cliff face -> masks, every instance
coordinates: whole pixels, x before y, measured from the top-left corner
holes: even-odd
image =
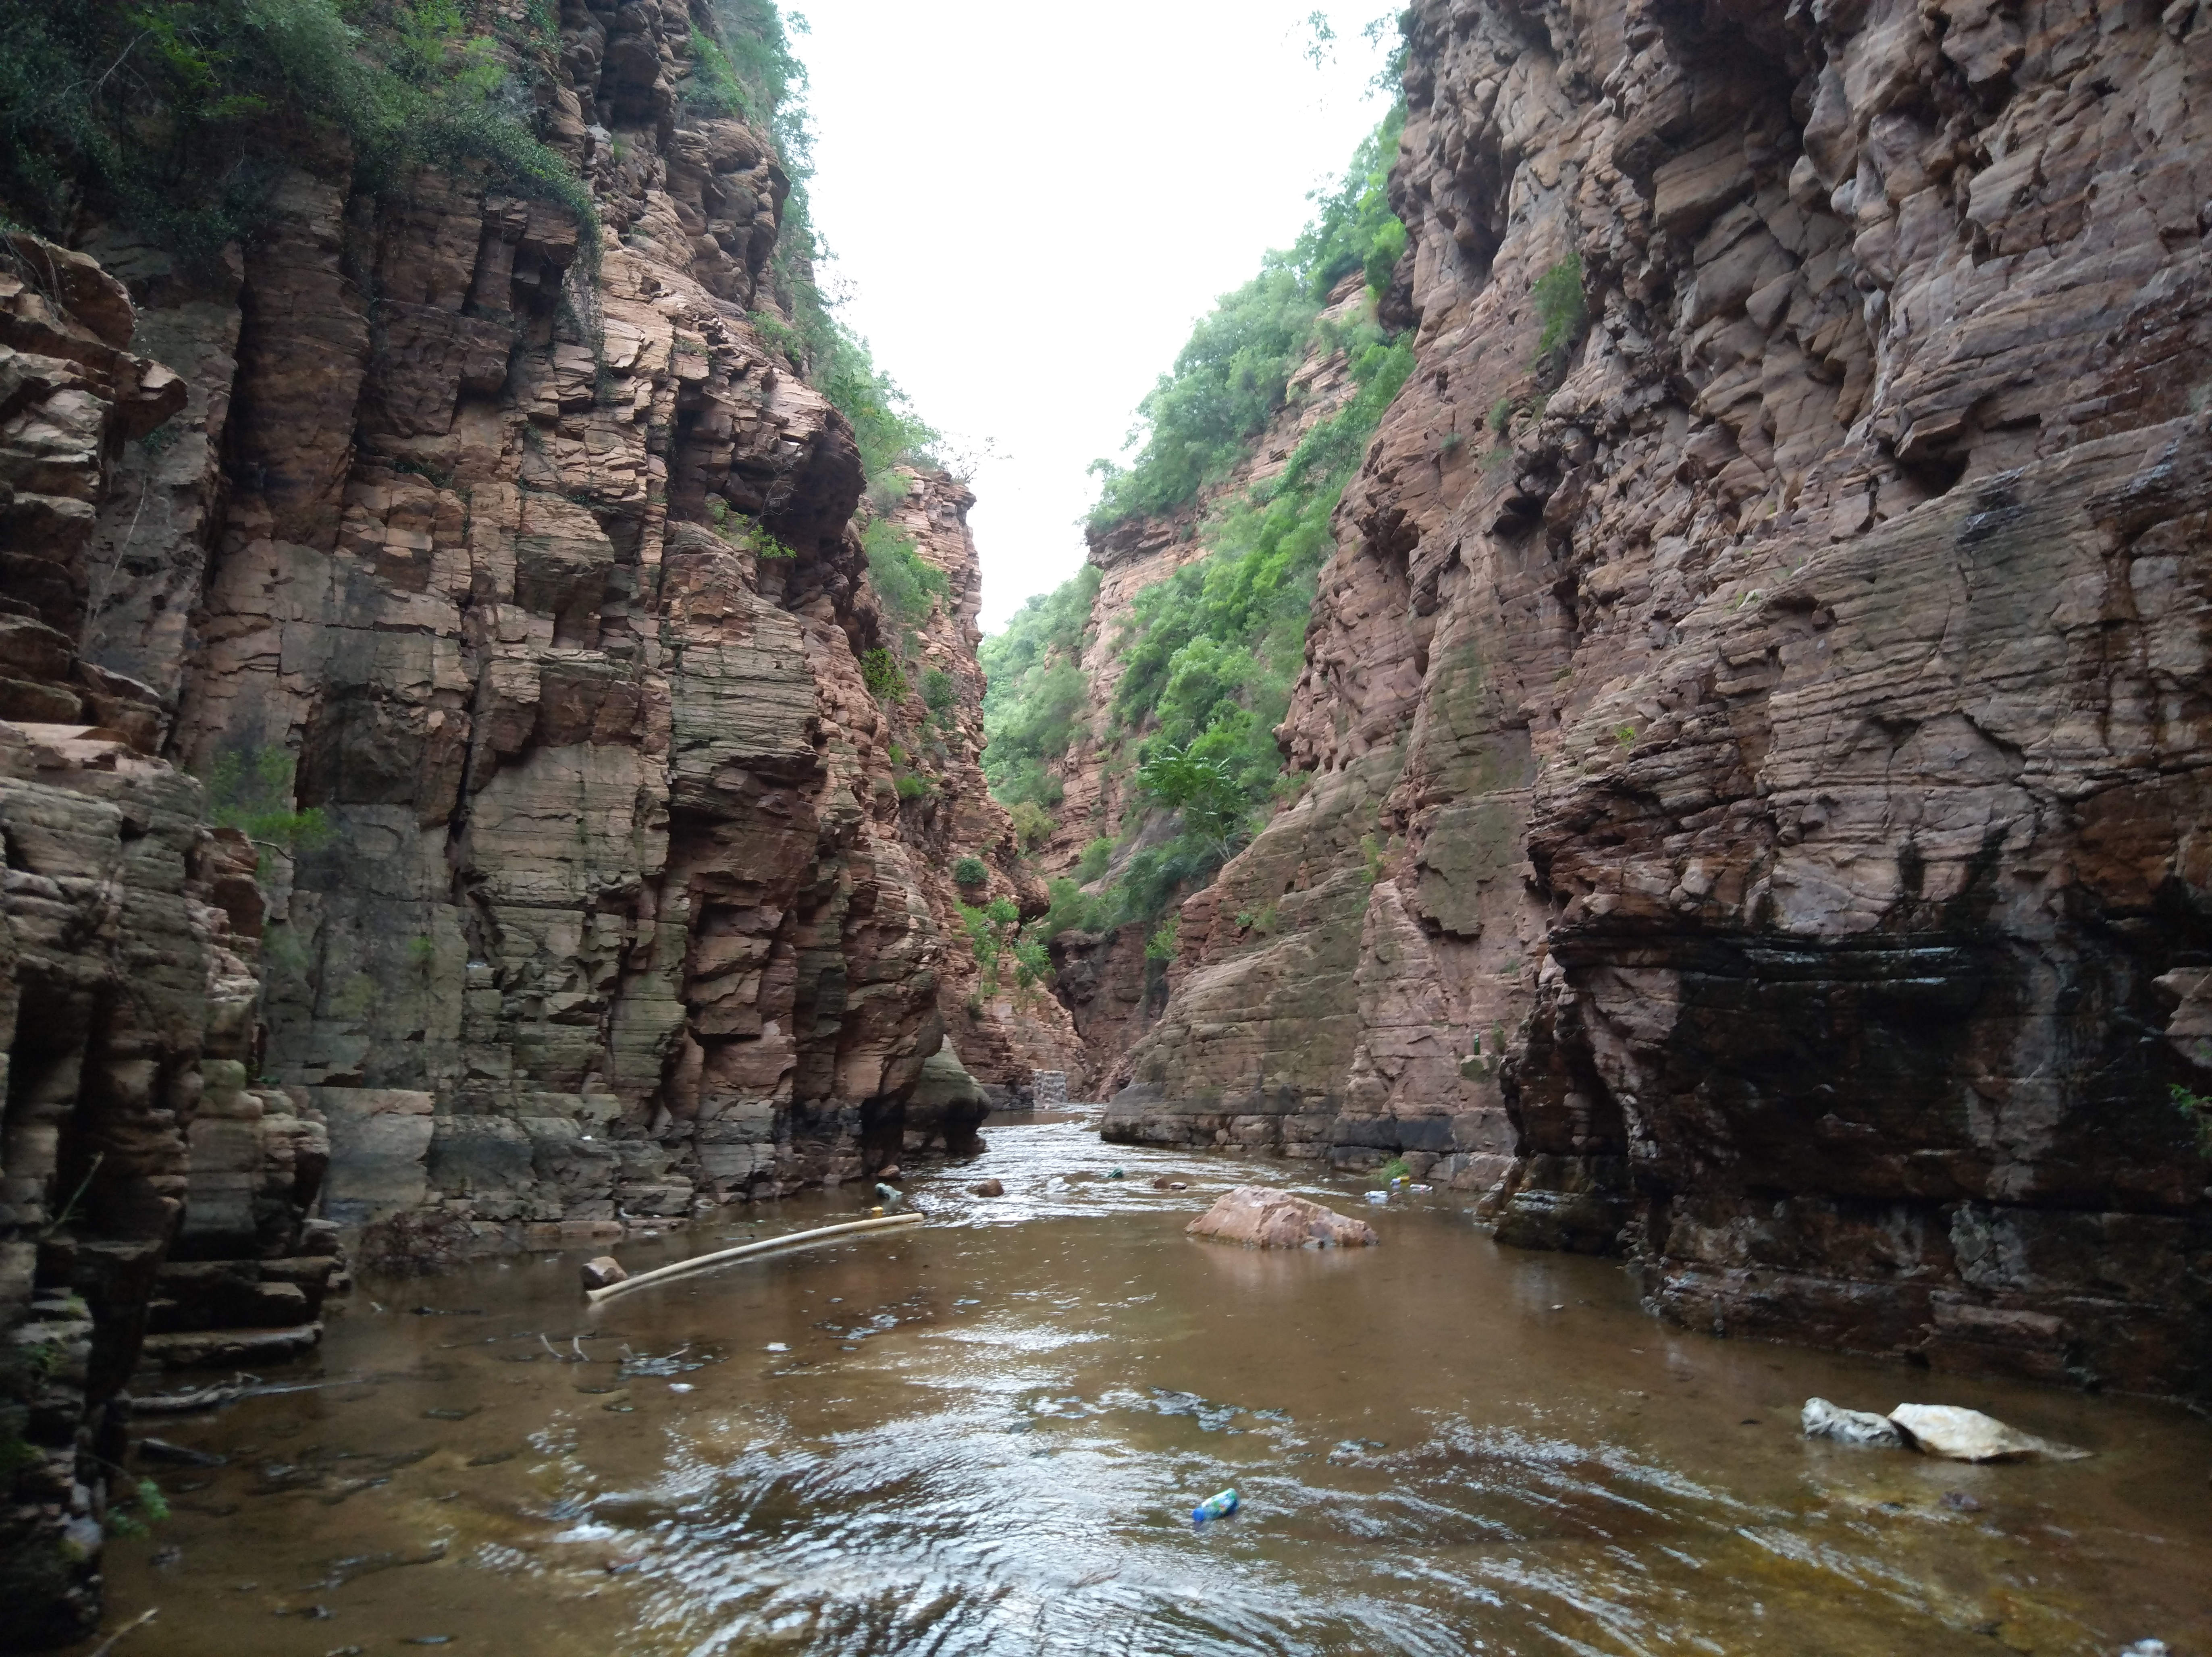
[[[83,659],[76,643],[88,611],[88,549],[118,450],[178,415],[187,389],[175,373],[132,351],[132,307],[123,288],[90,259],[19,234],[0,252],[0,508],[9,529],[0,608],[0,832],[8,865],[0,907],[0,1073],[6,1080],[0,1137],[0,1593],[9,1607],[7,1643],[54,1644],[73,1638],[97,1617],[97,1563],[124,1435],[116,1399],[138,1362],[281,1357],[312,1345],[336,1250],[330,1228],[307,1219],[329,1153],[322,1123],[279,1089],[251,1087],[263,908],[252,847],[237,830],[210,831],[202,785],[156,756],[165,713],[151,690]]]
[[[443,1247],[546,1244],[676,1218],[717,1203],[866,1175],[909,1150],[970,1144],[989,1099],[1075,1047],[1057,1005],[983,998],[951,865],[979,853],[989,878],[966,895],[1044,906],[981,780],[977,564],[960,483],[912,467],[865,486],[853,428],[796,371],[765,277],[789,189],[769,136],[744,121],[684,113],[676,92],[698,37],[686,5],[569,3],[540,130],[588,185],[605,233],[457,164],[362,194],[343,147],[325,135],[273,132],[270,215],[249,246],[190,268],[117,225],[87,217],[74,250],[15,234],[0,256],[0,1032],[7,1036],[0,1220],[0,1542],[10,1646],[73,1639],[96,1613],[98,1542],[123,1432],[114,1400],[137,1364],[267,1359],[313,1344],[339,1225],[398,1217]],[[895,615],[872,586],[861,525],[887,518],[939,590]]]
[[[2204,1087],[2206,575],[2194,549],[2208,487],[2202,129],[2212,21],[2069,6],[1511,6],[1432,1],[1417,7],[1395,203],[1409,228],[1418,365],[1344,502],[1285,745],[1313,786],[1182,913],[1182,982],[1108,1123],[1119,1137],[1253,1144],[1358,1165],[1391,1153],[1489,1198],[1508,1241],[1631,1252],[1659,1306],[1698,1324],[2152,1389],[2203,1390],[2212,1207],[2193,1125],[2170,1090]],[[1257,939],[1228,918],[1271,907],[1281,930]]]
[[[163,447],[131,450],[100,513],[89,653],[174,698],[173,750],[187,767],[319,816],[327,832],[280,847],[270,878],[267,1068],[331,1123],[331,1214],[349,1223],[428,1205],[492,1238],[555,1236],[859,1174],[898,1153],[902,1104],[943,1038],[943,1000],[967,959],[940,855],[951,839],[1012,858],[1004,818],[974,777],[973,745],[921,802],[901,795],[890,750],[915,712],[866,683],[861,658],[902,640],[869,585],[854,520],[863,479],[851,428],[753,326],[787,187],[768,137],[739,119],[678,116],[692,19],[672,4],[567,9],[546,131],[591,187],[606,229],[596,262],[563,208],[508,197],[465,174],[422,173],[384,201],[353,194],[343,157],[304,156],[277,187],[275,220],[226,276],[185,278],[112,233],[87,243],[134,288],[141,335],[192,387]],[[975,563],[957,484],[918,475],[899,507],[953,586],[922,631],[955,664],[972,725]],[[1012,1079],[1004,1038],[988,1054],[994,1079]]]

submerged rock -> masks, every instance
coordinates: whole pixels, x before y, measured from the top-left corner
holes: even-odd
[[[2092,1452],[2020,1432],[1986,1414],[1962,1407],[1905,1404],[1892,1411],[1890,1419],[1905,1431],[1914,1448],[1929,1455],[1971,1462],[2041,1460],[2066,1460],[2086,1459]]]
[[[1908,1440],[1896,1423],[1880,1413],[1845,1409],[1816,1396],[1805,1402],[1801,1416],[1804,1436],[1823,1438],[1851,1446],[1899,1448],[1906,1448]]]
[[[1280,1248],[1368,1246],[1379,1241],[1373,1229],[1363,1221],[1340,1216],[1316,1203],[1267,1187],[1244,1186],[1226,1192],[1206,1213],[1186,1228],[1189,1235],[1237,1242],[1253,1247]]]
[[[994,1178],[983,1181],[970,1187],[971,1193],[981,1198],[994,1198],[1002,1196],[1005,1191],[1004,1184],[999,1180]]]
[[[629,1273],[611,1256],[601,1256],[586,1262],[581,1268],[580,1275],[583,1287],[587,1291],[605,1288],[627,1280]]]

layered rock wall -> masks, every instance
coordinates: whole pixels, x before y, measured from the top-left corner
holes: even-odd
[[[1346,499],[1284,744],[1313,786],[1182,913],[1182,980],[1109,1123],[1125,1137],[1249,1144],[1359,1164],[1395,1152],[1489,1197],[1510,1241],[1632,1253],[1657,1305],[1701,1326],[2166,1391],[2212,1385],[2203,1290],[2212,1241],[2205,1159],[2172,1089],[2204,1087],[2206,655],[2204,183],[2212,19],[2081,6],[1509,4],[1418,6],[1395,201],[1408,227],[1418,365]],[[1290,925],[1260,940],[1225,921],[1273,904]]]
[[[682,108],[697,22],[684,4],[567,3],[557,50],[535,66],[542,134],[589,186],[598,221],[501,191],[482,170],[423,171],[364,194],[343,144],[325,130],[271,124],[269,215],[251,243],[197,267],[88,212],[73,250],[12,234],[0,249],[0,1017],[7,1091],[0,1138],[0,1646],[64,1643],[91,1626],[111,1473],[124,1460],[122,1392],[135,1367],[269,1362],[313,1344],[342,1224],[458,1247],[558,1242],[868,1173],[913,1150],[970,1145],[988,1097],[1074,1046],[1056,1005],[985,1005],[951,878],[957,853],[987,859],[987,891],[1034,913],[1044,904],[979,775],[978,571],[959,483],[908,470],[904,499],[869,508],[854,432],[799,372],[767,274],[790,185],[764,130]],[[872,588],[860,528],[872,511],[893,517],[945,583],[926,617],[892,616]]]
[[[966,1016],[974,962],[951,907],[951,849],[992,853],[1012,893],[1006,822],[974,773],[975,564],[958,484],[917,474],[898,518],[950,585],[917,636],[915,670],[951,662],[961,702],[926,798],[898,792],[923,709],[869,688],[861,658],[909,642],[870,590],[854,521],[864,480],[851,428],[755,325],[788,185],[768,136],[745,122],[683,112],[694,20],[680,3],[599,8],[571,0],[557,70],[539,78],[547,139],[590,185],[604,228],[592,246],[564,207],[514,198],[466,172],[419,173],[379,199],[356,193],[345,155],[300,143],[254,245],[212,272],[191,273],[112,229],[89,240],[132,285],[142,334],[180,366],[190,400],[156,443],[131,445],[98,508],[88,653],[159,689],[175,716],[169,750],[242,809],[295,819],[270,854],[267,1070],[331,1123],[331,1215],[348,1223],[430,1209],[491,1242],[554,1240],[860,1174],[900,1151],[902,1104],[945,1035],[992,1080],[1012,1079],[1058,1038],[1009,1007]]]
[[[88,258],[17,234],[0,257],[0,502],[8,526],[0,613],[0,1595],[9,1608],[3,1643],[50,1646],[78,1637],[97,1618],[98,1563],[124,1444],[122,1391],[143,1357],[173,1364],[212,1356],[287,1355],[313,1345],[335,1247],[307,1217],[328,1154],[323,1124],[279,1090],[248,1085],[256,1054],[261,903],[253,847],[236,830],[211,831],[200,783],[155,756],[167,719],[152,689],[82,660],[76,642],[94,594],[87,553],[121,452],[185,406],[185,385],[163,366],[132,353],[133,309],[123,288]]]

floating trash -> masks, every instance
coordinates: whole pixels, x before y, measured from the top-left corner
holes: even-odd
[[[1207,1498],[1191,1511],[1194,1526],[1201,1526],[1209,1521],[1236,1513],[1241,1506],[1238,1492],[1233,1487],[1223,1490]]]

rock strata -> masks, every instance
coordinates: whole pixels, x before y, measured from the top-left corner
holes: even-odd
[[[911,1150],[968,1144],[987,1102],[949,1072],[1008,1088],[1075,1046],[1065,1014],[1047,998],[982,997],[948,865],[973,852],[992,866],[989,892],[1033,913],[1043,905],[981,779],[976,563],[963,484],[913,467],[865,484],[852,428],[797,370],[769,267],[789,188],[770,135],[743,119],[690,113],[677,96],[698,38],[685,7],[570,3],[547,137],[590,186],[601,221],[595,247],[564,207],[511,197],[469,170],[422,172],[378,198],[356,194],[347,157],[293,146],[252,246],[191,275],[111,226],[86,239],[113,267],[118,339],[79,351],[116,381],[129,436],[167,414],[161,446],[125,443],[103,488],[70,484],[99,591],[48,584],[47,607],[115,685],[140,680],[166,752],[215,785],[216,807],[302,822],[266,853],[265,1071],[331,1126],[330,1216],[349,1226],[427,1212],[472,1247],[585,1241],[732,1200],[857,1178]],[[894,616],[874,590],[859,529],[884,518],[945,583],[925,616]],[[39,717],[109,720],[128,693],[88,684]],[[117,367],[135,300],[137,335],[169,350],[181,374]]]
[[[2207,585],[2192,548],[2212,489],[2203,214],[2212,19],[2188,8],[2124,15],[2080,7],[1672,5],[1422,0],[1410,14],[1409,114],[1391,192],[1407,228],[1417,365],[1344,498],[1282,744],[1311,786],[1182,912],[1172,997],[1132,1053],[1108,1133],[1155,1143],[1244,1145],[1358,1167],[1402,1155],[1418,1177],[1483,1191],[1506,1241],[1630,1254],[1656,1307],[1698,1327],[1917,1356],[1934,1364],[2197,1393],[2212,1386],[2212,1209],[2200,1144],[2172,1094],[2212,1089],[2204,1041]],[[1257,940],[1229,920],[1273,907],[1283,926]]]
[[[125,1460],[120,1394],[136,1364],[270,1363],[313,1344],[342,1229],[380,1225],[380,1259],[584,1241],[970,1144],[989,1096],[1073,1062],[1077,1038],[1049,998],[986,996],[949,868],[962,853],[987,861],[988,895],[1034,914],[1046,903],[980,778],[979,579],[964,484],[923,467],[866,479],[852,426],[805,378],[775,253],[791,185],[766,126],[686,106],[702,19],[676,0],[563,0],[556,52],[531,18],[538,133],[589,190],[597,218],[507,193],[472,162],[410,172],[364,193],[339,140],[269,118],[264,220],[250,240],[191,266],[85,205],[67,246],[0,234],[0,1013],[8,1086],[0,1156],[0,1646],[68,1642],[92,1626],[111,1470]],[[875,588],[862,529],[884,518],[943,582],[924,615],[895,612]]]
[[[111,1505],[126,1500],[125,1389],[141,1361],[179,1366],[240,1350],[283,1357],[312,1347],[337,1251],[332,1228],[308,1219],[329,1154],[323,1123],[281,1089],[252,1084],[264,912],[254,847],[235,829],[210,829],[203,785],[158,756],[168,712],[150,687],[85,661],[76,642],[90,604],[86,557],[117,452],[185,406],[184,384],[162,366],[131,353],[134,311],[124,287],[89,258],[18,234],[0,258],[0,383],[10,387],[0,434],[0,507],[9,525],[0,562],[0,835],[7,865],[0,905],[0,1601],[9,1607],[1,1644],[53,1645],[78,1638],[97,1621],[100,1560]]]

